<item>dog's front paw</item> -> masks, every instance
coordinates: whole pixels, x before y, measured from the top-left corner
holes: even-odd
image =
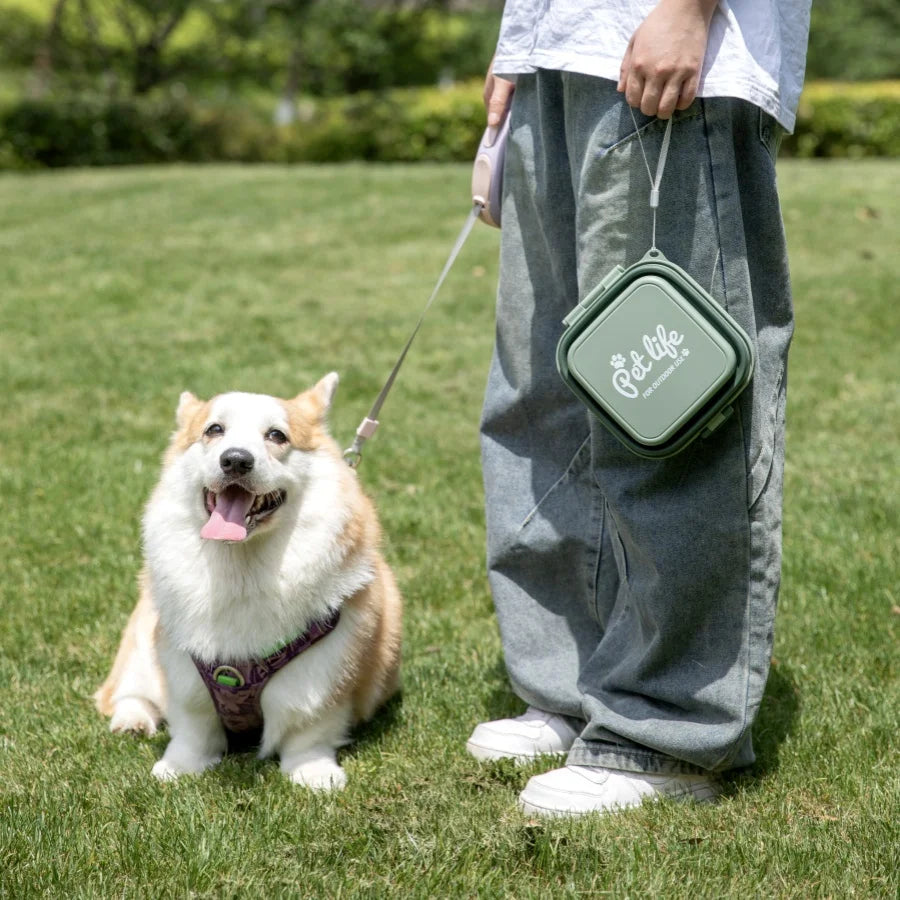
[[[151,773],[156,778],[161,781],[172,781],[178,778],[183,773],[163,758],[156,762],[152,768]]]
[[[149,701],[139,697],[127,697],[116,702],[110,724],[110,730],[115,733],[126,732],[140,735],[153,736],[157,730],[162,718],[156,706]]]
[[[344,789],[346,782],[346,772],[332,759],[317,759],[302,764],[293,769],[289,774],[291,781],[299,785],[318,791],[332,791]]]
[[[176,761],[165,756],[154,764],[151,771],[152,775],[161,781],[172,781],[183,775],[190,775],[199,774],[215,765],[220,761],[220,757],[208,757],[193,759],[189,761]]]

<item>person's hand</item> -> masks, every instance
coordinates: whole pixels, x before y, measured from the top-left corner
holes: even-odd
[[[513,82],[493,75],[493,58],[487,70],[485,81],[483,96],[485,108],[487,113],[487,123],[489,127],[498,127],[510,103],[515,87]]]
[[[622,62],[617,90],[624,93],[629,106],[639,108],[645,115],[668,119],[676,109],[685,109],[692,103],[696,95],[708,38],[709,25],[718,0],[661,0],[632,36]]]

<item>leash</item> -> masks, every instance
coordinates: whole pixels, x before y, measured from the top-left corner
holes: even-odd
[[[510,126],[509,110],[498,127],[490,126],[483,133],[476,156],[472,176],[472,206],[434,288],[413,330],[388,377],[371,408],[358,427],[352,445],[344,451],[344,459],[352,469],[358,467],[362,458],[362,450],[366,441],[373,436],[379,424],[380,411],[390,391],[427,314],[468,237],[475,223],[479,218],[487,224],[499,228],[501,220],[503,169],[506,145]]]
[[[352,445],[343,452],[344,459],[351,468],[357,468],[362,458],[362,450],[366,441],[373,436],[379,424],[380,411],[390,391],[427,314],[485,205],[476,200],[466,219],[440,275],[427,301],[413,330],[405,344],[386,381],[371,408],[358,427]]]
[[[382,407],[392,387],[425,318],[468,237],[476,221],[480,218],[489,225],[500,228],[503,165],[510,120],[508,113],[499,127],[490,127],[484,131],[476,156],[472,181],[473,204],[433,290],[388,377],[371,408],[358,427],[352,444],[343,453],[344,459],[351,468],[357,468],[362,460],[362,451],[365,444],[376,432]],[[651,254],[656,252],[656,221],[661,183],[671,138],[672,118],[667,121],[655,176],[652,172],[638,125],[633,110],[628,106],[651,184],[650,203],[652,214],[652,233]]]

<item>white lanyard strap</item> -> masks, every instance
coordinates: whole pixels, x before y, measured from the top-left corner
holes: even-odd
[[[628,108],[634,124],[636,134],[651,184],[650,205],[652,212],[652,250],[656,250],[656,222],[660,185],[666,163],[671,135],[673,118],[671,116],[667,121],[659,156],[655,179],[649,164],[640,131],[633,110],[629,104]]]

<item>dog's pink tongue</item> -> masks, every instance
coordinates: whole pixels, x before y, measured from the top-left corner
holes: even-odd
[[[201,531],[201,537],[209,540],[242,541],[247,537],[245,518],[255,496],[236,485],[232,485],[223,492],[216,495],[216,503],[208,521]]]

